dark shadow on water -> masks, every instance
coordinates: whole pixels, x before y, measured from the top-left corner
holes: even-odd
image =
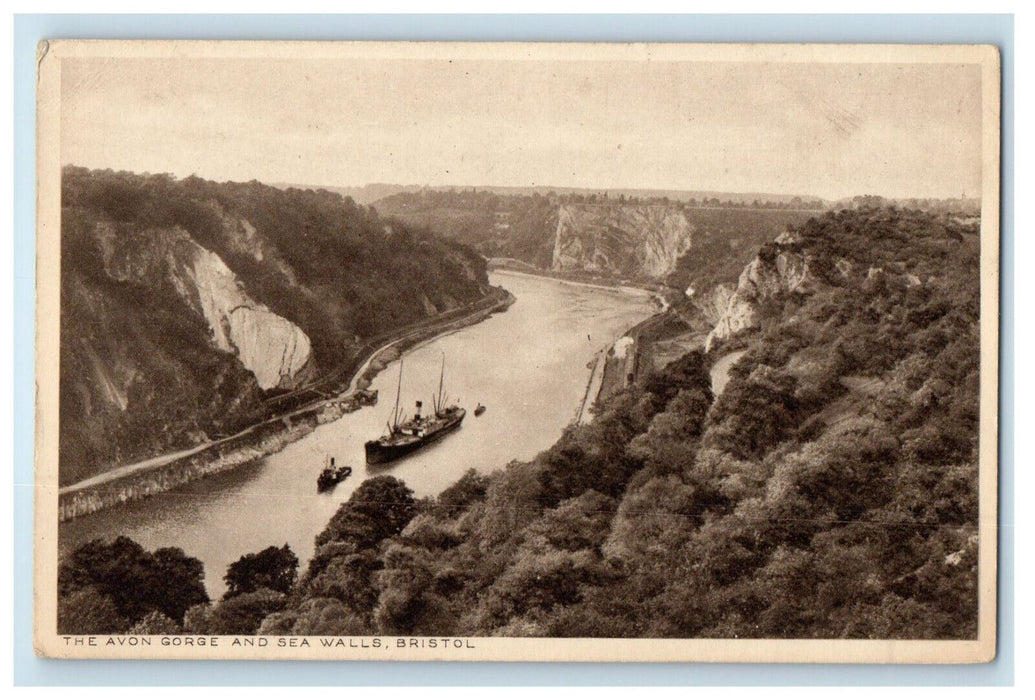
[[[111,533],[111,523],[117,523],[122,531],[130,531],[155,520],[156,514],[162,512],[173,513],[185,508],[199,497],[215,494],[222,496],[234,493],[259,477],[266,465],[266,458],[261,458],[216,474],[193,481],[170,491],[111,507],[98,512],[85,515],[59,525],[58,540],[59,552],[64,552],[96,538],[110,539],[118,536],[119,532]],[[69,532],[75,532],[74,538],[69,542]]]
[[[188,494],[193,495],[210,493],[216,490],[231,490],[245,486],[250,482],[258,478],[267,463],[266,458],[260,458],[247,463],[184,485],[167,493],[172,494]]]

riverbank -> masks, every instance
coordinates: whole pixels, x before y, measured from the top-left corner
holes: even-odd
[[[584,424],[592,421],[593,415],[592,408],[596,401],[601,389],[608,355],[613,352],[614,342],[598,351],[592,363],[592,371],[581,403],[575,418],[575,424]]]
[[[358,392],[368,387],[371,379],[402,352],[419,344],[479,322],[492,315],[507,309],[515,300],[514,296],[501,287],[494,287],[492,292],[483,300],[404,329],[394,336],[363,346],[363,352],[343,370],[338,370],[319,382],[291,394],[290,408],[283,408],[275,415],[232,435],[187,449],[126,465],[58,490],[59,518],[62,522],[120,504],[165,492],[201,478],[222,472],[272,454],[310,433],[318,426],[334,421],[364,406],[364,399]],[[327,388],[332,386],[344,387],[329,396]]]
[[[652,372],[663,369],[668,363],[693,350],[703,350],[707,332],[693,327],[677,313],[662,310],[628,329],[622,336],[598,351],[590,365],[592,370],[583,399],[575,416],[576,425],[593,421],[593,408],[599,402],[604,401],[631,384],[642,382]],[[726,350],[727,355],[720,355],[713,370],[713,384],[718,382],[719,388],[713,392],[718,395],[724,387],[729,368],[745,351],[734,348]]]

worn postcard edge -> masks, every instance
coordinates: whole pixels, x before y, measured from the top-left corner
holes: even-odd
[[[56,658],[245,659],[665,662],[886,663],[956,664],[990,662],[996,654],[998,423],[1000,152],[1000,53],[991,45],[713,44],[659,44],[235,41],[171,41],[63,40],[40,42],[37,58],[37,194],[34,599],[34,648],[37,655]],[[58,531],[58,408],[60,289],[60,60],[85,57],[284,58],[336,59],[363,58],[538,60],[626,60],[744,62],[968,63],[982,66],[981,366],[979,460],[979,631],[975,640],[929,641],[912,640],[656,639],[587,639],[452,637],[179,637],[97,635],[74,639],[56,634]]]

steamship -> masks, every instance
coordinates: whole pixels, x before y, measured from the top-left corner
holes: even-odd
[[[438,394],[433,397],[433,412],[428,415],[422,415],[423,403],[416,400],[414,417],[407,419],[401,415],[399,405],[403,371],[403,363],[401,359],[395,407],[391,419],[386,426],[386,433],[379,438],[365,442],[366,463],[371,464],[380,464],[396,460],[429,444],[443,437],[460,426],[466,414],[466,410],[457,405],[446,406],[443,392],[444,356],[443,361]]]

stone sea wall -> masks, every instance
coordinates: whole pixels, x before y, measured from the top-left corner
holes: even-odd
[[[346,413],[359,410],[359,402],[349,400],[333,402],[261,424],[243,434],[212,445],[185,457],[93,486],[63,489],[59,496],[59,521],[65,521],[123,503],[136,500],[168,491],[200,478],[216,474],[274,453],[311,432],[319,425],[336,420]]]

